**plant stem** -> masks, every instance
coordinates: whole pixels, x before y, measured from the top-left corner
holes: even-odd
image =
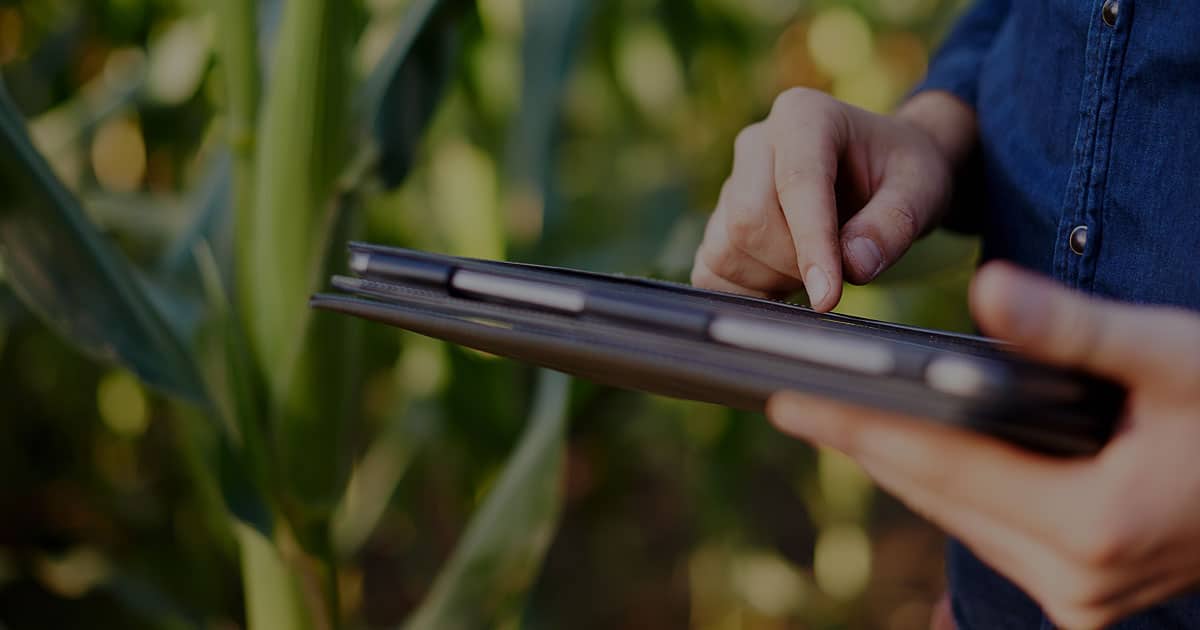
[[[253,205],[255,186],[255,134],[259,103],[261,74],[257,45],[257,2],[253,0],[217,0],[214,4],[219,26],[218,51],[224,71],[227,103],[226,120],[228,140],[234,159],[234,174],[233,179],[235,224],[234,233],[235,250],[240,258],[245,258],[252,237]],[[244,306],[247,300],[239,299]]]
[[[323,254],[328,235],[321,233],[335,177],[345,157],[350,55],[353,29],[347,4],[330,0],[308,0],[286,4],[272,60],[271,79],[265,91],[256,149],[256,183],[250,239],[243,239],[238,270],[242,296],[246,299],[251,345],[276,400],[283,395],[294,364],[302,349],[297,341],[302,338],[309,315],[306,305],[313,279],[307,272]]]

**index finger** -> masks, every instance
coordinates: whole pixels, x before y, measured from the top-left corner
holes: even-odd
[[[842,272],[838,238],[838,217],[835,192],[838,163],[844,131],[838,121],[841,115],[835,111],[835,105],[826,97],[798,93],[789,100],[781,97],[772,113],[771,126],[776,138],[774,142],[774,179],[779,201],[796,249],[797,264],[813,307],[820,311],[828,311],[839,302],[842,289]]]

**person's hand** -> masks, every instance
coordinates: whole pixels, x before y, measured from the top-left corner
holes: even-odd
[[[898,259],[918,237],[938,221],[950,197],[953,167],[974,138],[974,116],[966,105],[946,93],[922,93],[893,116],[878,115],[850,106],[814,90],[796,88],[780,94],[766,120],[743,129],[736,141],[733,167],[695,258],[691,281],[698,287],[763,296],[776,296],[805,288],[814,308],[826,312],[840,300],[843,279],[859,284],[869,282]]]
[[[1079,367],[1124,383],[1130,391],[1121,426],[1112,441],[1094,458],[1060,459],[1034,454],[980,435],[934,423],[867,410],[785,392],[770,399],[767,413],[782,431],[849,454],[886,490],[963,542],[982,559],[1026,591],[1055,623],[1068,628],[1098,628],[1200,584],[1200,316],[1181,310],[1118,304],[1088,298],[1004,263],[992,263],[979,272],[972,286],[971,307],[985,333],[1015,342],[1027,355],[1054,364]]]

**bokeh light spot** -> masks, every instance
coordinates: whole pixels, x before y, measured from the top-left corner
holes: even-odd
[[[938,0],[876,0],[877,11],[879,16],[891,22],[904,24],[914,22],[928,18],[933,11],[937,8]]]
[[[129,117],[119,117],[106,122],[99,130],[91,146],[91,159],[96,178],[103,187],[114,192],[132,192],[138,190],[145,175],[147,161],[146,148],[139,122]]]
[[[432,199],[435,212],[451,254],[489,259],[503,259],[505,246],[504,235],[499,213],[497,194],[498,187],[495,163],[490,155],[473,145],[457,140],[439,147],[432,159]]]
[[[370,20],[359,39],[354,57],[354,63],[355,71],[361,76],[368,76],[375,67],[381,62],[397,32],[400,27],[400,20],[390,16]]]
[[[809,23],[801,21],[791,25],[780,37],[776,45],[775,58],[776,87],[780,91],[793,87],[807,87],[823,89],[828,85],[829,79],[815,63],[809,51]]]
[[[95,549],[88,547],[79,547],[60,555],[43,555],[36,558],[34,565],[34,571],[40,583],[53,593],[66,598],[75,599],[84,595],[108,577],[109,565],[106,559]]]
[[[682,92],[681,70],[674,52],[661,29],[654,24],[645,23],[630,27],[622,36],[617,49],[618,73],[622,84],[642,110],[651,117],[661,118],[671,114]]]
[[[837,525],[822,530],[817,539],[814,550],[814,575],[817,585],[823,592],[836,599],[847,600],[854,598],[864,590],[870,577],[871,561],[871,548],[869,539],[862,529],[856,525]]]
[[[887,113],[902,95],[904,88],[893,71],[877,59],[872,59],[856,73],[841,76],[834,82],[832,93],[835,97],[861,108],[878,113]]]
[[[505,37],[518,37],[523,29],[523,9],[521,0],[479,0],[477,4],[480,17],[486,31],[490,34]]]
[[[97,402],[101,418],[112,431],[120,436],[133,437],[141,435],[146,430],[149,420],[147,400],[141,385],[130,373],[122,371],[113,371],[102,378],[97,389]]]
[[[509,235],[514,243],[527,244],[535,242],[542,234],[545,210],[544,198],[540,190],[528,183],[524,183],[515,187],[514,191],[509,194],[505,202],[504,217]]]
[[[111,51],[103,59],[103,64],[100,70],[100,79],[105,87],[115,90],[120,90],[131,83],[141,81],[144,74],[148,72],[146,55],[142,49],[134,47],[126,47]],[[98,51],[95,55],[98,60],[102,57]]]
[[[873,492],[873,485],[869,478],[853,460],[839,452],[821,448],[818,452],[818,481],[824,505],[830,510],[832,516],[841,520],[855,521],[864,517]]]
[[[175,105],[185,102],[198,91],[211,55],[210,37],[211,29],[210,22],[202,18],[177,20],[164,28],[151,39],[149,50],[149,63],[146,89],[149,96],[160,104]]]
[[[794,15],[802,5],[794,0],[719,0],[719,4],[722,9],[744,20],[752,22],[762,26],[776,26],[785,22]]]
[[[521,69],[516,47],[511,43],[496,39],[484,39],[475,49],[470,67],[473,74],[475,83],[479,86],[479,100],[489,114],[499,119],[510,115],[517,105],[520,93],[513,87],[521,84]]]
[[[448,368],[446,361],[444,343],[430,338],[413,335],[407,335],[405,339],[405,347],[399,358],[399,375],[407,394],[414,397],[432,396],[441,390],[448,379]]]
[[[0,7],[0,64],[6,64],[15,60],[19,55],[22,44],[23,21],[17,9],[10,7]]]
[[[903,85],[903,90],[907,92],[925,73],[928,60],[928,50],[924,42],[912,32],[898,31],[880,37],[877,43],[877,54],[882,63],[890,69],[894,75]]]
[[[751,606],[763,614],[775,617],[779,617],[797,612],[804,603],[806,584],[798,570],[777,554],[762,552],[752,552],[737,557],[734,566],[734,580],[743,599]]]
[[[818,13],[811,21],[808,33],[808,43],[810,55],[818,68],[827,74],[836,77],[842,77],[856,72],[866,64],[872,55],[873,45],[871,30],[861,14],[848,7],[832,7]]]

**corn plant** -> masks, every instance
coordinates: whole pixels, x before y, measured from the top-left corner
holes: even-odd
[[[360,232],[359,211],[371,195],[402,183],[447,81],[473,4],[455,0],[414,0],[381,63],[360,83],[353,81],[349,53],[361,27],[359,3],[330,0],[293,0],[277,5],[279,24],[264,23],[272,8],[251,0],[219,0],[213,3],[226,96],[225,140],[233,167],[217,170],[194,224],[172,248],[162,269],[138,269],[89,219],[82,204],[58,178],[32,143],[16,108],[0,83],[0,251],[5,281],[56,332],[91,357],[125,366],[148,385],[178,401],[204,487],[210,487],[238,548],[249,628],[327,628],[339,626],[337,571],[383,509],[353,495],[351,439],[362,382],[355,368],[362,343],[360,323],[307,309],[307,300],[342,263],[344,243]],[[408,628],[447,628],[492,625],[515,614],[548,546],[558,510],[568,391],[567,377],[549,372],[540,375],[525,433]],[[525,7],[530,37],[551,42],[548,63],[527,63],[524,96],[529,101],[513,144],[512,185],[529,195],[547,195],[551,132],[570,52],[587,9],[584,2],[530,0]],[[384,430],[367,450],[393,449],[406,455],[420,446]],[[199,300],[199,322],[177,315]]]

